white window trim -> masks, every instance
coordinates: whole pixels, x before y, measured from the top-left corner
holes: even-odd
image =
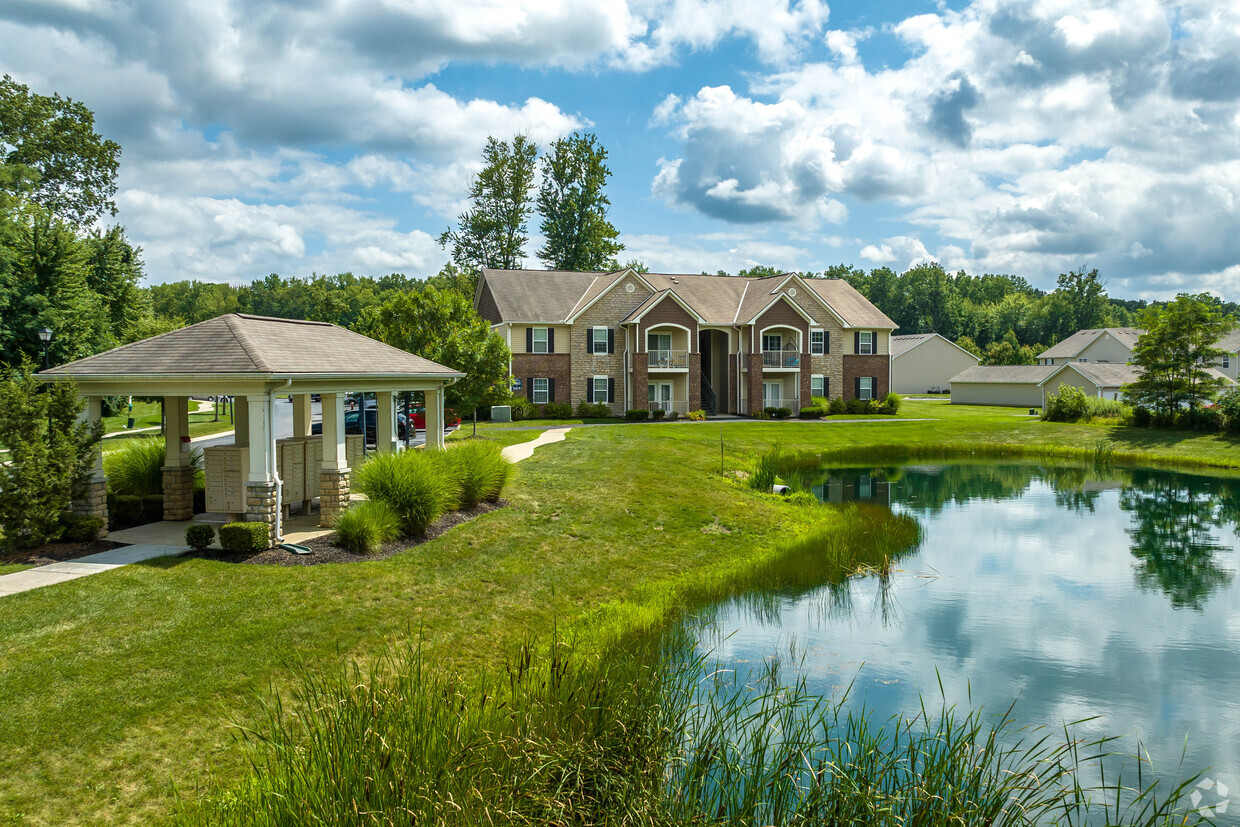
[[[811,355],[825,355],[827,352],[827,331],[822,328],[811,328],[809,333],[810,351]],[[819,349],[815,351],[814,334],[822,334],[823,340],[819,345]]]
[[[877,350],[876,334],[872,331],[859,331],[858,346],[858,355],[875,355]]]
[[[538,354],[545,354],[550,353],[549,346],[549,328],[545,327],[532,327],[531,352]],[[537,333],[543,331],[543,337],[542,344],[544,349],[540,352],[537,348],[539,344]]]
[[[532,392],[532,401],[536,404],[545,404],[550,401],[549,394],[549,379],[545,377],[536,377],[532,379],[531,394]],[[541,381],[542,387],[541,392],[538,388]],[[539,397],[540,393],[544,396],[540,401]]]
[[[591,328],[591,354],[607,354],[607,336],[606,332],[608,328],[604,326],[595,326]],[[598,349],[600,343],[597,338],[597,335],[600,331],[603,332],[602,343],[602,350]]]
[[[826,388],[825,375],[817,374],[811,374],[810,392],[812,396],[826,396]],[[819,383],[819,391],[815,393],[814,388],[815,382]]]
[[[608,404],[608,381],[609,377],[605,375],[593,375],[591,385],[591,404]],[[603,399],[599,400],[598,396],[600,392],[599,383],[602,379],[602,386],[601,391]]]
[[[1225,353],[1222,357],[1222,367],[1226,369],[1230,367],[1230,355]]]
[[[872,377],[860,377],[860,385],[861,394],[858,399],[869,401],[874,399],[874,385]]]

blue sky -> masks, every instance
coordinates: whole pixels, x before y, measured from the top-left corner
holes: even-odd
[[[162,0],[13,0],[0,7],[0,69],[39,91],[72,95],[95,109],[101,131],[124,146],[117,217],[143,247],[151,281],[191,278],[239,282],[275,273],[433,274],[447,258],[434,239],[459,212],[486,135],[529,134],[543,145],[574,130],[594,131],[610,152],[612,215],[631,256],[665,272],[734,271],[756,264],[816,271],[837,263],[898,268],[934,260],[955,271],[1016,273],[1049,288],[1058,273],[1079,266],[1099,267],[1116,296],[1162,297],[1186,290],[1240,293],[1240,9],[1210,0],[984,0],[938,3],[711,0],[345,0],[179,3]],[[536,266],[537,226],[531,226],[530,265]]]

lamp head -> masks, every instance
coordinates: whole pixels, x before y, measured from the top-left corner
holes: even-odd
[[[38,335],[41,342],[45,345],[49,344],[52,340],[54,335],[52,330],[45,326],[38,330]]]

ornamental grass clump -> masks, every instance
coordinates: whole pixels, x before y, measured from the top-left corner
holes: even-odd
[[[119,495],[157,496],[163,493],[163,468],[167,464],[165,440],[159,436],[124,440],[121,447],[104,454],[103,463],[109,491]],[[200,468],[202,463],[202,450],[198,448],[191,451],[190,458],[195,468]]]
[[[397,453],[378,453],[372,455],[357,468],[354,478],[356,488],[368,498],[386,503],[398,515],[402,535],[410,537],[423,537],[429,526],[446,512],[457,507],[459,484],[453,465],[436,457],[436,452],[415,451],[411,450]]]
[[[502,448],[494,442],[471,440],[457,444],[438,457],[453,471],[458,484],[458,504],[460,508],[471,508],[482,502],[497,502],[513,473],[513,464],[503,456]]]
[[[388,503],[381,500],[365,500],[353,504],[337,517],[335,522],[336,544],[357,554],[373,555],[379,552],[384,545],[398,538],[401,531],[401,518]]]

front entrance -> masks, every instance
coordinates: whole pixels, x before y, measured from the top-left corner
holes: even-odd
[[[783,404],[782,382],[763,382],[763,407],[781,407]]]
[[[648,384],[648,394],[649,410],[653,411],[657,409],[667,411],[672,410],[673,392],[673,386],[671,383],[660,382]]]

